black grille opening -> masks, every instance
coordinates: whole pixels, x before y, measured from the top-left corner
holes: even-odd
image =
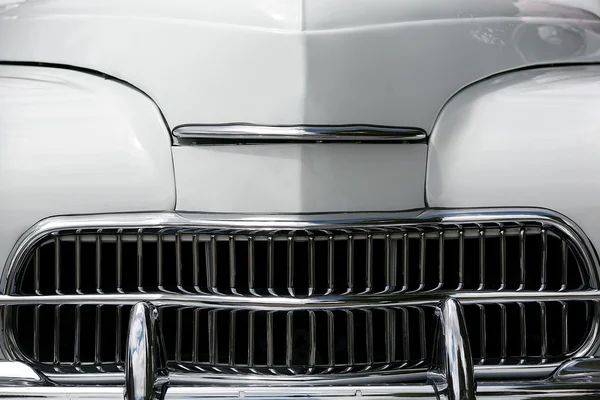
[[[439,224],[434,221],[426,223],[321,229],[244,230],[224,228],[121,228],[67,229],[48,233],[31,245],[17,269],[8,294],[38,296],[40,305],[7,306],[7,312],[12,321],[9,330],[23,358],[39,364],[97,372],[122,370],[130,305],[102,304],[103,294],[167,294],[171,302],[158,308],[170,367],[198,371],[263,374],[330,374],[427,367],[431,352],[435,302],[448,293],[462,299],[475,363],[489,365],[540,364],[564,361],[589,343],[597,308],[594,302],[555,299],[569,299],[558,292],[583,291],[596,287],[592,263],[576,240],[558,225],[537,221]],[[254,308],[219,307],[218,299],[222,294],[253,303],[258,297],[307,299],[307,309],[272,307],[259,302]],[[70,297],[63,305],[44,304],[45,296],[69,295],[96,294],[99,304],[77,303]],[[363,306],[339,307],[335,305],[310,308],[312,300],[348,300],[352,294],[352,301],[367,299]],[[200,309],[191,302],[185,308],[177,305],[178,295],[204,295],[207,300]],[[472,293],[497,296],[500,302],[478,304]],[[423,299],[423,303],[402,307],[404,295]]]
[[[159,313],[169,361],[178,364],[192,364],[201,368],[230,368],[253,369],[261,373],[304,374],[334,370],[359,371],[386,367],[408,367],[428,363],[432,345],[434,307],[383,308],[346,311],[256,311],[161,307]],[[560,361],[577,350],[586,342],[595,311],[594,303],[582,301],[490,304],[486,305],[468,304],[464,306],[465,317],[475,364],[510,364]],[[94,305],[26,306],[13,306],[11,310],[15,323],[15,339],[24,356],[37,363],[64,366],[116,364],[122,365],[130,306]],[[291,319],[292,333],[288,334],[289,319]]]
[[[40,241],[32,250],[17,280],[16,293],[25,295],[42,294],[107,293],[170,292],[305,296],[312,295],[437,290],[517,290],[548,291],[585,289],[590,287],[591,277],[579,254],[559,230],[534,224],[501,227],[494,226],[400,229],[323,233],[276,232],[271,234],[171,234],[103,230],[86,232],[52,234]]]

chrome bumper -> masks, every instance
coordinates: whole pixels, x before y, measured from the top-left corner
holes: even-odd
[[[347,384],[343,386],[311,386],[307,385],[289,386],[232,385],[212,386],[183,386],[175,381],[170,382],[165,360],[163,339],[157,323],[158,313],[152,304],[142,302],[135,305],[131,312],[128,336],[124,387],[114,385],[82,386],[58,384],[44,375],[39,374],[27,365],[19,362],[0,362],[0,399],[115,399],[138,400],[163,399],[293,399],[303,398],[339,400],[344,399],[396,399],[405,398],[436,399],[466,399],[483,398],[524,399],[556,398],[587,399],[600,397],[600,359],[588,358],[571,360],[565,363],[548,379],[539,381],[510,381],[504,382],[476,381],[469,343],[462,308],[458,300],[448,297],[439,304],[436,311],[436,330],[431,365],[423,384],[385,384],[352,386]]]

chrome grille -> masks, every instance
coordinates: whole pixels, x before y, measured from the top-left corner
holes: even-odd
[[[169,292],[267,296],[304,296],[437,291],[499,290],[512,291],[532,290],[539,291],[580,290],[589,285],[590,276],[562,232],[535,222],[507,223],[463,224],[459,226],[397,226],[336,230],[276,230],[267,232],[208,229],[89,229],[63,230],[49,233],[37,243],[23,269],[20,284],[15,287],[16,293],[24,295]]]
[[[170,223],[151,221],[111,224],[99,219],[74,218],[67,223],[37,227],[15,252],[9,283],[9,294],[27,303],[9,307],[7,314],[14,322],[11,336],[20,358],[68,372],[122,371],[124,341],[130,307],[138,301],[153,301],[158,308],[171,369],[224,374],[300,375],[344,374],[371,371],[411,371],[428,367],[431,344],[431,324],[434,305],[447,296],[455,296],[463,304],[475,363],[488,366],[527,364],[550,365],[586,351],[595,339],[597,304],[584,296],[597,288],[596,260],[578,231],[540,212],[518,214],[483,212],[472,215],[457,213],[453,217],[436,218],[426,214],[404,221],[369,219],[326,224],[314,223],[263,222],[199,222],[174,214]],[[43,335],[39,329],[53,326],[54,335]]]
[[[409,369],[428,364],[433,332],[431,328],[433,307],[394,307],[351,310],[264,311],[232,310],[164,306],[159,308],[161,330],[165,338],[167,354],[173,368],[203,372],[253,373],[282,375],[359,372],[372,370]],[[464,305],[474,361],[480,364],[515,364],[559,361],[583,344],[594,310],[593,302],[574,301],[476,305]],[[107,371],[119,370],[123,363],[127,322],[131,306],[95,305],[69,305],[36,305],[19,306],[14,310],[17,323],[16,335],[24,355],[37,363],[66,367],[96,366]],[[581,327],[572,330],[569,325]]]

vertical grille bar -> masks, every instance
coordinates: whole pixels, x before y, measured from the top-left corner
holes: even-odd
[[[116,242],[116,264],[117,268],[116,279],[117,290],[119,293],[123,293],[123,284],[122,261],[122,231],[120,228],[117,233]],[[162,240],[162,236],[158,235],[158,242],[159,256],[158,258],[160,267],[161,256],[160,252]],[[158,281],[159,283],[159,288],[161,287],[160,272],[159,273]]]
[[[54,308],[54,332],[53,355],[53,364],[60,364],[60,337],[61,333],[60,328],[60,305],[56,305]]]
[[[217,292],[217,241],[215,235],[210,235],[210,241],[206,244],[208,252],[206,252],[208,256],[207,275],[207,281],[209,288],[211,292]]]
[[[199,345],[200,323],[200,319],[199,317],[200,309],[195,309],[193,316],[193,333],[192,354],[192,358],[193,362],[197,364],[199,359]]]
[[[333,292],[334,288],[334,238],[330,235],[328,238],[328,265],[327,282],[328,288],[326,294],[329,294]]]
[[[485,233],[484,229],[479,229],[479,285],[478,290],[483,290],[485,287]]]
[[[519,308],[520,326],[520,354],[522,358],[526,357],[527,353],[527,343],[526,320],[526,312],[525,307],[523,303],[518,303]]]
[[[267,331],[267,367],[273,367],[274,363],[274,337],[273,310],[267,313],[266,329]]]
[[[234,366],[236,362],[235,359],[236,341],[235,343],[236,329],[236,320],[237,312],[238,311],[234,310],[230,312],[229,337],[229,365]]]
[[[316,340],[316,316],[314,311],[309,311],[309,358],[308,363],[310,367],[314,367],[316,363],[316,349],[317,345]]]
[[[99,230],[97,235],[95,239],[96,251],[95,268],[96,278],[96,290],[99,294],[103,292],[102,285],[102,242],[101,230]]]
[[[40,340],[39,333],[40,335],[39,322],[39,313],[41,305],[36,305],[33,310],[34,314],[33,315],[33,358],[34,361],[39,361],[39,348]]]
[[[286,365],[289,369],[292,365],[293,359],[293,311],[288,311],[286,315]]]
[[[355,361],[354,356],[354,317],[352,312],[346,310],[347,320],[347,343],[348,365],[350,366],[354,365]]]
[[[444,284],[444,261],[445,239],[445,232],[441,229],[439,233],[438,244],[438,257],[439,261],[438,280],[438,285],[437,289],[441,289]]]
[[[273,237],[269,236],[267,239],[267,269],[268,267],[267,276],[267,280],[268,292],[273,295],[275,295],[274,288],[274,248]]]
[[[426,237],[425,232],[420,232],[419,249],[420,249],[419,264],[419,286],[417,290],[418,291],[425,289],[426,269]]]
[[[122,346],[121,342],[122,332],[122,306],[116,306],[116,322],[115,345],[115,362],[119,364],[122,360]]]
[[[193,280],[194,288],[196,292],[200,292],[200,258],[199,251],[198,236],[194,235],[192,239],[192,258],[193,276]],[[159,267],[159,277],[161,276],[163,271]],[[159,280],[159,287],[162,286],[162,280],[160,277]],[[159,250],[163,247],[160,241],[158,245]],[[159,265],[163,265],[160,261],[160,255],[159,258]]]
[[[41,248],[37,247],[34,254],[34,288],[35,294],[40,295],[41,295],[40,288],[40,280],[41,282],[40,273],[40,249]]]
[[[541,330],[540,334],[541,338],[541,356],[544,361],[548,356],[548,343],[547,324],[547,320],[546,305],[543,301],[539,303],[540,309],[540,320]]]
[[[562,328],[562,332],[561,341],[563,355],[564,354],[568,353],[569,348],[568,328],[568,304],[564,302],[561,302],[561,306]]]
[[[96,365],[101,364],[101,345],[102,343],[101,338],[102,332],[102,328],[101,321],[102,323],[101,314],[102,310],[101,305],[96,305],[96,311],[95,315],[96,319],[95,324],[95,336],[94,357],[94,361]]]
[[[507,338],[508,334],[507,319],[506,306],[503,304],[499,304],[500,308],[500,356],[502,360],[506,359],[507,355]]]
[[[314,293],[316,285],[316,280],[315,273],[316,275],[315,254],[315,244],[313,236],[309,236],[308,241],[308,253],[309,273],[308,292],[308,296],[312,296]]]
[[[410,361],[410,343],[409,322],[409,318],[408,309],[402,308],[402,330],[403,352],[403,357],[406,362]]]
[[[232,293],[237,293],[236,286],[236,251],[235,247],[236,245],[234,236],[230,235],[229,238],[229,248],[228,246],[229,254],[229,283],[230,289]]]
[[[396,269],[396,265],[394,257],[394,250],[391,236],[389,233],[385,235],[385,262],[386,284],[385,291],[393,291],[397,284]]]
[[[480,354],[482,364],[486,360],[487,356],[486,352],[487,346],[487,335],[486,337],[487,329],[487,324],[485,308],[483,305],[479,305],[480,317],[480,334],[479,332],[480,340]]]
[[[464,235],[464,231],[461,226],[458,233],[459,249],[459,282],[458,286],[456,290],[462,290],[464,283],[465,266],[465,262],[464,241],[465,243]]]
[[[60,238],[57,236],[55,236],[54,240],[55,260],[54,258],[55,276],[55,291],[58,295],[59,294],[61,293],[60,286],[61,271],[60,264],[61,266],[60,243]]]
[[[209,363],[213,365],[217,364],[218,360],[218,340],[217,317],[216,310],[211,310],[208,314],[209,353]]]
[[[402,236],[403,250],[403,286],[402,291],[408,290],[409,282],[409,240],[407,232],[403,232]]]
[[[255,291],[255,262],[254,237],[249,235],[248,240],[248,287],[251,294],[256,295],[258,294]]]
[[[371,309],[365,310],[366,316],[366,354],[367,352],[366,362],[369,367],[374,363],[373,356],[373,317]]]
[[[425,317],[425,313],[422,308],[418,308],[419,316],[419,335],[421,360],[424,361],[427,357],[427,346],[428,344],[426,340],[426,327],[425,323],[426,319]]]
[[[255,312],[251,310],[248,315],[248,351],[247,358],[249,367],[254,367],[254,332]]]
[[[373,285],[373,241],[372,234],[368,232],[366,240],[366,272],[365,281],[366,285],[365,289],[365,293],[371,292]]]
[[[177,286],[179,290],[183,291],[183,269],[182,250],[181,235],[177,234],[175,237],[176,241],[175,242],[176,268],[176,274]]]
[[[561,256],[562,260],[561,267],[561,286],[560,290],[563,291],[567,289],[567,285],[568,281],[567,282],[568,272],[567,270],[568,266],[568,247],[567,242],[563,240],[561,244]]]
[[[520,250],[519,255],[520,279],[520,283],[517,291],[521,291],[521,290],[525,289],[526,273],[526,231],[524,227],[519,230],[519,242]]]
[[[182,308],[178,308],[176,312],[176,334],[175,349],[176,347],[175,354],[175,361],[179,363],[183,360],[181,358],[182,350],[182,333],[183,335],[182,328],[183,328],[182,323]]]
[[[143,292],[143,248],[142,233],[141,228],[138,232],[136,244],[137,262],[137,284],[139,292]]]
[[[505,230],[502,226],[499,233],[500,237],[500,285],[499,290],[504,290],[506,286],[506,235]]]
[[[77,305],[75,308],[75,322],[74,343],[73,362],[75,365],[79,365],[81,360],[80,354],[81,346],[81,305]]]
[[[333,367],[335,364],[335,325],[334,316],[333,312],[326,310],[328,326],[328,363],[329,367]]]
[[[347,293],[352,293],[354,288],[354,239],[352,235],[348,235],[347,238]]]
[[[540,291],[545,290],[547,285],[547,275],[548,253],[548,242],[547,229],[542,228],[541,233],[542,260],[541,261],[541,274]]]
[[[385,329],[386,337],[385,335],[386,355],[386,361],[388,364],[394,362],[395,358],[396,349],[395,351],[396,326],[396,311],[393,309],[385,309]]]
[[[288,255],[287,264],[287,281],[288,291],[291,296],[295,296],[294,287],[294,242],[293,237],[289,236],[287,242],[287,257]]]
[[[75,285],[77,294],[82,294],[81,287],[81,237],[79,230],[75,238]]]

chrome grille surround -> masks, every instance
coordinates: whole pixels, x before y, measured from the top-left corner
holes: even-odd
[[[597,306],[593,300],[597,293],[597,263],[588,241],[575,226],[553,213],[540,210],[492,210],[440,211],[431,210],[413,214],[339,215],[317,216],[304,218],[285,216],[273,218],[225,216],[186,214],[142,214],[89,216],[48,219],[35,226],[16,247],[7,270],[5,294],[14,305],[41,304],[53,306],[60,316],[60,306],[74,304],[89,306],[132,305],[140,301],[150,301],[160,309],[204,309],[225,311],[230,314],[239,311],[265,313],[268,335],[274,335],[273,323],[268,321],[278,313],[307,312],[309,332],[315,333],[313,320],[320,314],[328,316],[333,310],[351,315],[358,310],[372,315],[373,310],[383,310],[385,323],[390,324],[391,315],[409,309],[421,310],[434,307],[444,298],[451,296],[467,307],[475,307],[482,311],[480,343],[485,336],[485,308],[500,303],[521,310],[527,305],[539,305],[540,321],[545,320],[547,301],[565,305],[573,301],[584,302],[590,314],[597,314]],[[392,274],[386,273],[386,290],[354,293],[350,284],[340,293],[307,293],[301,296],[292,290],[286,296],[270,294],[260,296],[255,293],[223,293],[213,290],[190,292],[178,281],[175,290],[148,290],[140,284],[135,291],[127,292],[117,287],[114,294],[101,289],[93,293],[84,293],[78,289],[66,295],[59,285],[53,294],[19,294],[19,273],[37,243],[55,232],[71,235],[75,232],[117,230],[128,236],[131,229],[137,233],[135,244],[139,248],[138,238],[147,230],[171,235],[182,232],[187,235],[219,232],[207,237],[211,246],[221,234],[228,244],[232,233],[256,237],[261,232],[285,232],[288,239],[290,231],[328,232],[363,233],[367,242],[370,231],[374,241],[383,230],[383,241],[391,240],[387,232],[402,235],[408,231],[420,242],[434,227],[436,233],[457,230],[457,241],[474,233],[477,242],[491,229],[497,229],[500,237],[502,229],[489,226],[506,226],[520,237],[526,237],[528,233],[560,235],[561,243],[567,243],[581,269],[583,286],[567,290],[565,281],[553,291],[544,286],[544,272],[540,271],[540,287],[528,288],[523,280],[512,290],[496,287],[493,291],[480,284],[471,290],[462,285],[448,289],[423,286],[420,278],[418,287],[408,290],[407,285],[391,289],[387,280]],[[261,371],[253,370],[246,360],[246,369],[231,362],[231,358],[223,363],[209,361],[205,366],[174,357],[171,370],[184,381],[201,372],[204,381],[221,381],[234,373],[237,380],[247,375],[255,380],[257,371],[261,379],[282,378],[282,371],[279,367],[291,369],[289,378],[300,378],[326,382],[344,377],[339,373],[352,373],[347,377],[369,379],[385,377],[410,381],[423,377],[426,370],[425,357],[404,364],[405,369],[387,362],[342,365],[342,369],[330,369],[331,375],[306,376],[307,370],[294,369],[287,357],[283,366],[267,361],[276,349],[266,350],[266,361]],[[538,360],[522,357],[516,362],[486,362],[483,344],[475,368],[476,374],[487,376],[506,376],[507,371],[518,376],[520,371],[539,376],[547,374],[566,358],[587,355],[596,344],[598,324],[594,316],[582,345],[556,359],[544,358],[543,349]],[[122,379],[122,367],[91,363],[40,363],[22,353],[13,331],[9,329],[8,336],[15,359],[31,362],[50,376],[58,370],[66,381],[79,373],[91,377],[97,372],[106,374],[105,379]],[[302,367],[317,368],[332,368],[331,363],[318,366],[312,353]],[[408,345],[383,337],[386,347],[386,358],[392,345],[401,348]],[[425,349],[430,345],[421,334],[417,347]],[[176,334],[174,347],[182,347],[181,340]],[[181,323],[180,311],[175,311],[176,325]],[[216,338],[216,323],[208,331]],[[60,256],[55,256],[57,271],[60,270]],[[419,268],[416,275],[422,278],[424,269]],[[13,314],[14,308],[8,307],[7,317]],[[525,264],[524,258],[519,264],[519,272]],[[211,359],[219,356],[209,351]],[[209,347],[216,342],[209,339]],[[419,260],[420,268],[426,264]],[[312,341],[311,354],[315,347]]]

